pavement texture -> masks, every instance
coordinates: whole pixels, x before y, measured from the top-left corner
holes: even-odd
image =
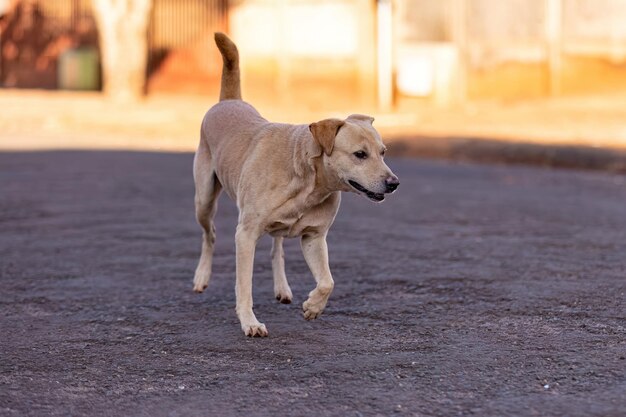
[[[294,304],[280,305],[273,298],[269,238],[260,241],[255,264],[255,311],[271,333],[264,339],[244,338],[234,313],[234,233],[237,214],[234,204],[223,196],[217,216],[217,243],[212,281],[203,295],[192,294],[192,277],[200,251],[200,232],[193,215],[192,154],[117,152],[0,153],[0,416],[274,416],[278,415],[357,416],[625,416],[626,405],[626,177],[612,173],[444,163],[397,159],[388,162],[402,180],[398,191],[381,205],[347,194],[329,238],[330,258],[336,286],[324,315],[311,323],[304,320],[299,307],[314,284],[295,240],[286,241],[286,269],[294,294]]]
[[[376,118],[375,127],[380,131],[393,154],[401,156],[412,156],[464,161],[508,163],[626,172],[626,94],[549,98],[521,101],[477,101],[450,108],[439,108],[424,104],[400,107],[387,111],[365,106],[345,108],[334,102],[325,102],[318,108],[307,108],[298,103],[285,104],[280,97],[256,97],[252,102],[269,121],[294,123],[308,123],[330,117],[344,118],[351,113],[371,114]],[[216,96],[150,96],[139,102],[118,103],[109,101],[99,94],[91,93],[1,90],[0,97],[0,150],[87,149],[123,149],[169,151],[194,151],[197,145],[200,121],[207,110],[215,103]]]

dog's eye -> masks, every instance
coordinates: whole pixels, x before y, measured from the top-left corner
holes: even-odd
[[[366,159],[368,156],[366,152],[362,151],[358,151],[353,153],[353,155],[359,159]]]
[[[386,150],[387,149],[383,149],[381,152],[381,156],[385,156]]]

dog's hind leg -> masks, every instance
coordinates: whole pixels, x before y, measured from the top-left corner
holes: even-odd
[[[211,159],[210,151],[203,138],[200,143],[194,159],[194,178],[196,190],[195,195],[195,199],[196,217],[203,230],[203,235],[201,256],[195,273],[193,291],[200,293],[207,288],[210,279],[214,246],[216,235],[213,219],[217,209],[217,203],[222,187],[216,175]]]
[[[284,304],[289,304],[292,300],[292,293],[287,280],[285,272],[283,244],[283,237],[274,237],[273,244],[271,252],[274,283],[274,293],[277,300]]]

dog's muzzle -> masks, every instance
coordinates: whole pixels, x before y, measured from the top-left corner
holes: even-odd
[[[353,188],[362,193],[363,193],[370,199],[377,202],[383,201],[385,197],[383,193],[376,193],[367,189],[355,181],[349,180],[348,182]]]

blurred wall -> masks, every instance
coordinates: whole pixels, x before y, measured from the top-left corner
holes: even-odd
[[[509,0],[505,2],[490,0],[470,0],[466,14],[467,39],[465,47],[468,98],[493,97],[515,98],[520,97],[526,98],[546,95],[549,91],[548,44],[546,39],[547,27],[546,7],[549,0]]]
[[[626,91],[626,72],[624,63],[626,36],[626,0],[392,0],[394,104],[400,108],[420,103],[447,106],[467,100],[488,98],[521,99],[554,95]],[[230,29],[242,52],[246,88],[261,98],[270,96],[286,102],[294,102],[296,91],[301,103],[314,107],[324,106],[327,102],[369,104],[376,101],[377,24],[376,0],[315,1],[311,0],[242,0],[231,4],[229,15]]]
[[[281,1],[263,0],[246,0],[232,4],[230,11],[230,32],[240,49],[244,88],[246,96],[261,100],[270,98],[287,103],[296,102],[300,105],[312,109],[338,107],[357,103],[371,105],[375,103],[376,80],[375,29],[375,3],[370,0],[302,0]]]
[[[563,20],[562,43],[563,61],[561,77],[562,92],[567,93],[607,92],[626,91],[626,0],[564,0],[563,7]]]
[[[389,75],[377,73],[378,53],[377,36],[381,17],[377,12],[377,0],[155,0],[149,35],[149,67],[148,92],[217,93],[221,63],[212,39],[213,30],[228,31],[241,49],[244,90],[247,98],[313,109],[352,108],[356,110],[376,105],[379,76],[392,82],[395,108],[411,107],[420,104],[448,106],[467,100],[490,98],[519,99],[557,95],[615,92],[626,92],[626,0],[391,0],[392,66]],[[33,80],[54,79],[54,58],[66,47],[79,44],[75,28],[90,12],[90,0],[12,0],[6,4],[29,1],[38,5],[44,24],[31,30],[46,41],[36,48],[11,38],[10,18],[0,16],[0,77],[6,86],[21,87],[20,81],[34,68],[43,68]]]
[[[400,101],[411,96],[448,103],[458,100],[482,98],[529,98],[549,95],[614,92],[626,90],[626,0],[444,0],[436,2],[425,0],[396,0],[394,21],[397,77]],[[413,85],[403,86],[403,81],[410,78],[413,70]],[[447,90],[462,90],[459,95]]]

